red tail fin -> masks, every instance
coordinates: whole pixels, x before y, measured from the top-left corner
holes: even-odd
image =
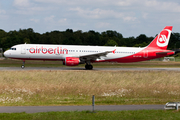
[[[152,47],[161,49],[166,50],[168,45],[171,33],[173,26],[166,26],[158,35],[148,46],[148,47]]]

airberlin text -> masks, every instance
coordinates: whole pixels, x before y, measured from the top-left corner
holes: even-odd
[[[59,47],[52,49],[54,48],[44,48],[43,46],[39,48],[37,46],[36,48],[32,47],[29,49],[29,52],[32,54],[36,54],[40,53],[47,54],[68,54],[68,50],[65,48]]]

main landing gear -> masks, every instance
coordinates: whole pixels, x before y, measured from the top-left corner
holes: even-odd
[[[87,70],[92,70],[93,68],[94,67],[90,64],[86,63],[85,68]]]
[[[23,60],[23,63],[21,67],[23,70],[25,67],[25,60]]]

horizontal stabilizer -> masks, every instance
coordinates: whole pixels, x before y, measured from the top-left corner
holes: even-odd
[[[158,52],[155,54],[165,54],[173,52],[176,52],[174,51],[164,51],[162,52]]]

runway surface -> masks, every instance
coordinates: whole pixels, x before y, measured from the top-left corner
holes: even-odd
[[[60,111],[58,112],[63,111],[92,111],[92,106],[21,106],[23,107],[19,106],[14,106],[16,107],[0,107],[0,113],[18,113],[23,112],[30,113],[47,112],[53,111],[55,112]],[[95,111],[114,111],[131,110],[161,110],[165,107],[162,105],[105,105],[101,106],[95,106]]]
[[[0,113],[17,113],[21,112],[32,113],[42,112],[59,111],[83,111],[87,110],[92,111],[92,106],[16,106],[12,107],[0,107]],[[164,109],[164,105],[105,105],[101,106],[95,106],[95,110],[100,111],[113,111],[130,110],[148,110],[152,109],[155,110],[159,110]],[[58,68],[52,67],[27,67],[24,69],[19,68],[21,67],[0,67],[0,71],[17,71],[36,70],[85,70],[84,68],[74,67],[61,67],[63,68],[56,67]],[[180,71],[180,68],[95,68],[92,70],[97,71],[107,71],[111,70],[118,71],[116,70],[125,71],[148,71],[152,70],[163,71]]]
[[[85,70],[85,68],[75,67],[27,67],[23,69],[20,67],[0,67],[0,71],[6,70],[8,71],[12,71],[10,70],[15,71],[19,71],[34,70]],[[92,70],[97,71],[106,71],[111,70],[109,71],[113,70],[117,71],[118,70],[124,71],[122,70],[133,71],[147,71],[151,70],[164,71],[180,71],[180,68],[95,68]]]

